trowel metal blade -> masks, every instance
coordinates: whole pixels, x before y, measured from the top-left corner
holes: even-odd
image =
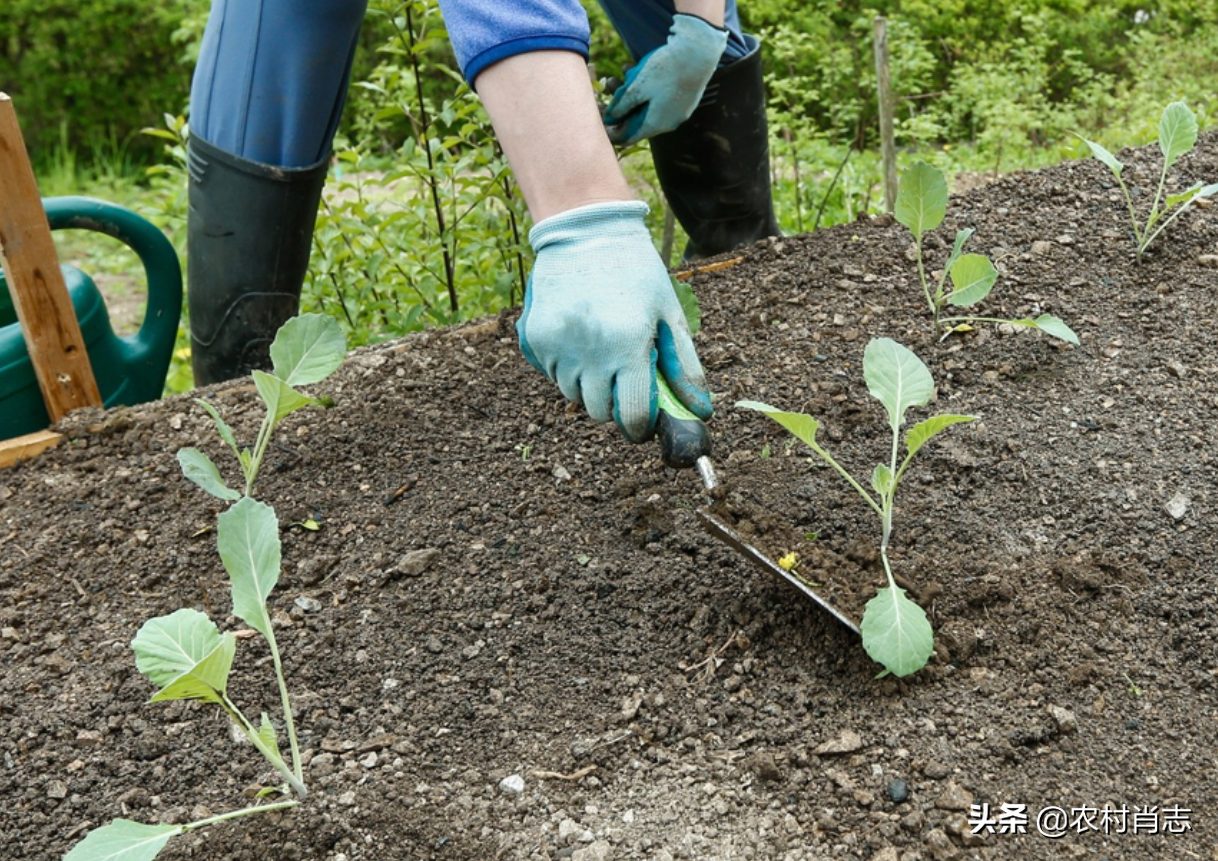
[[[815,602],[845,626],[856,633],[860,633],[858,625],[834,605],[822,597],[804,582],[789,571],[780,566],[763,553],[741,538],[738,533],[714,515],[704,509],[698,509],[697,513],[706,529],[713,535],[766,571],[778,576],[792,585]]]

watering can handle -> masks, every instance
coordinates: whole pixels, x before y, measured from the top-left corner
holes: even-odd
[[[175,248],[159,229],[132,211],[117,205],[86,197],[67,196],[44,199],[43,203],[51,229],[82,229],[103,233],[121,241],[138,255],[144,267],[148,288],[148,301],[144,320],[136,337],[123,339],[133,346],[132,360],[142,360],[159,345],[174,342],[181,312],[182,298],[181,269]]]

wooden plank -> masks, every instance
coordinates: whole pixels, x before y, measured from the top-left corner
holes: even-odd
[[[0,92],[0,259],[51,422],[58,421],[71,410],[86,406],[102,406],[102,400],[62,274],[51,233],[10,97]]]
[[[49,431],[39,431],[34,433],[0,441],[0,469],[7,468],[21,460],[32,458],[46,450],[59,444],[63,439],[63,435]]]

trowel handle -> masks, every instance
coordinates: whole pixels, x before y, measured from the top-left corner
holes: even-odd
[[[662,375],[657,372],[659,411],[657,427],[662,459],[665,465],[679,469],[694,467],[699,459],[711,454],[711,439],[706,425],[678,401]]]

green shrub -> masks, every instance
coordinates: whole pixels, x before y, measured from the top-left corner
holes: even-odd
[[[136,152],[151,152],[155,146],[138,138],[138,129],[158,123],[164,111],[180,112],[188,97],[191,68],[180,61],[183,49],[174,37],[185,17],[207,6],[208,0],[168,0],[154,4],[141,0],[6,0],[0,4],[0,90],[12,96],[32,160],[44,164],[65,137],[69,146],[82,153],[102,145],[109,149],[127,144]]]
[[[352,346],[375,342],[434,324],[446,324],[495,312],[522,299],[525,274],[532,259],[526,241],[525,208],[478,99],[453,69],[436,0],[371,0],[367,22],[386,37],[376,50],[377,61],[366,79],[354,82],[352,91],[361,93],[359,115],[350,121],[361,143],[338,150],[336,169],[317,222],[309,278],[301,306],[333,315],[345,324]],[[436,84],[447,79],[447,89]]]
[[[1091,128],[1144,115],[1166,100],[1182,98],[1197,106],[1204,127],[1207,104],[1215,101],[1212,83],[1217,57],[1218,6],[1180,0],[860,0],[792,2],[788,0],[751,0],[740,5],[745,29],[762,35],[765,64],[772,74],[797,84],[795,96],[770,82],[771,108],[779,112],[799,112],[806,122],[838,144],[851,140],[857,148],[878,146],[871,24],[876,15],[887,16],[899,143],[906,145],[977,142],[985,159],[993,161],[999,141],[1007,141],[998,161],[1013,168],[1011,147],[1036,147],[1061,138],[1072,124]]]

